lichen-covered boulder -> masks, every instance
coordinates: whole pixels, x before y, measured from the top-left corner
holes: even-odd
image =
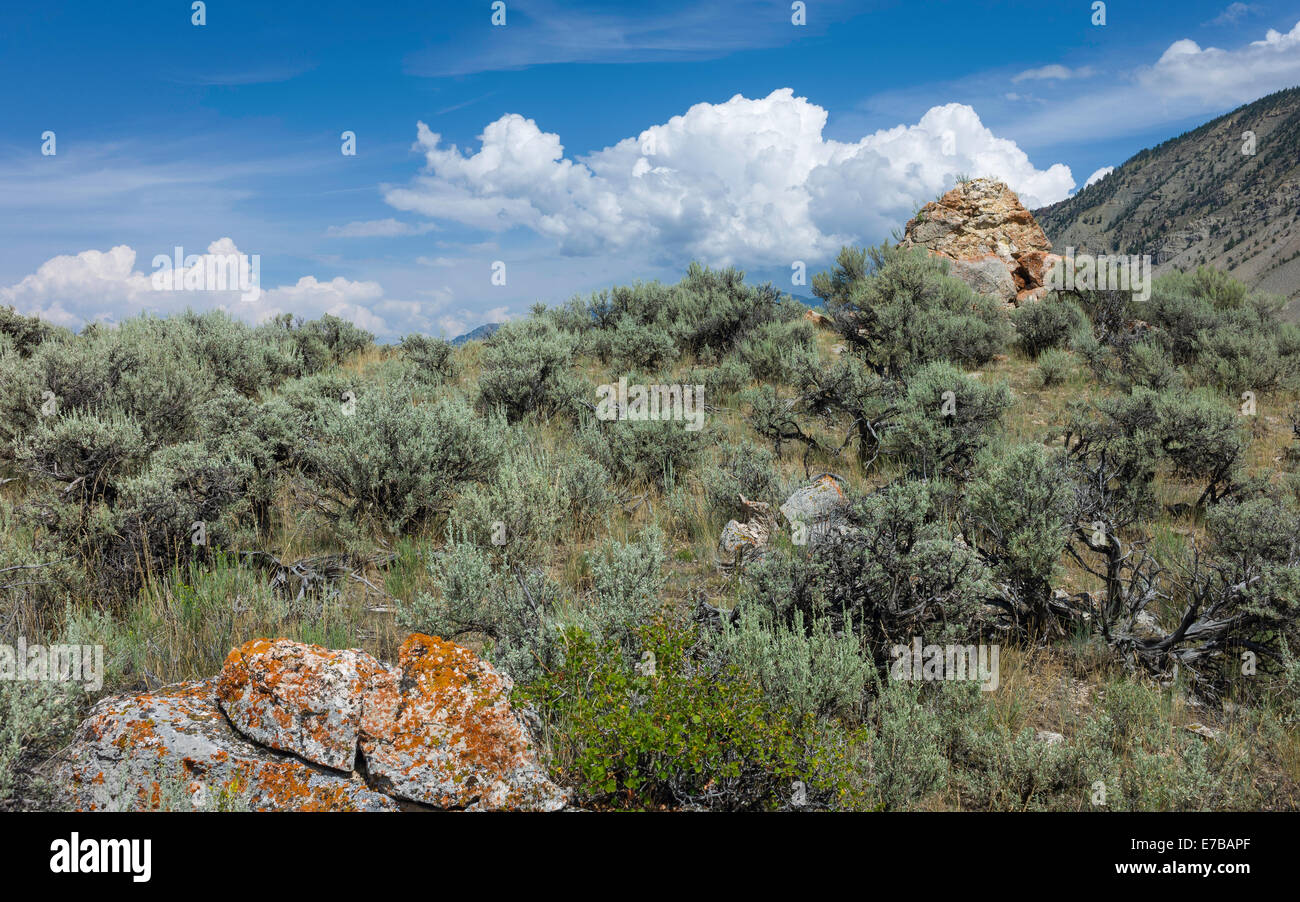
[[[435,637],[413,634],[402,644],[397,668],[378,676],[365,697],[361,720],[361,746],[371,784],[394,796],[439,808],[556,810],[565,806],[565,794],[548,779],[538,762],[527,731],[512,711],[509,700],[511,682],[467,649]]]
[[[399,803],[347,774],[328,770],[250,742],[232,729],[217,704],[215,679],[174,684],[152,693],[105,698],[95,705],[67,750],[57,775],[64,806],[81,811],[244,808],[281,811],[372,811],[399,810]]]
[[[831,474],[822,474],[811,483],[794,491],[781,506],[780,510],[789,523],[793,540],[798,544],[815,545],[826,539],[832,532],[845,522],[848,504],[848,499],[838,477]]]
[[[719,558],[726,569],[744,560],[755,560],[761,558],[766,549],[770,536],[768,529],[761,523],[742,523],[731,519],[724,527],[720,535],[718,546]]]
[[[94,708],[67,753],[61,773],[68,807],[86,810],[194,807],[250,807],[263,810],[388,810],[429,806],[440,808],[554,810],[565,807],[566,793],[551,783],[538,760],[528,732],[509,706],[510,681],[467,649],[438,638],[414,634],[402,646],[398,665],[390,668],[360,650],[335,651],[284,639],[256,639],[230,652],[219,678],[175,685],[154,693],[105,699]]]
[[[234,727],[246,737],[271,748],[292,752],[309,761],[349,772],[354,770],[363,697],[372,681],[386,668],[369,654],[355,650],[336,651],[283,639],[255,639],[235,649],[227,657],[217,684],[217,698]]]

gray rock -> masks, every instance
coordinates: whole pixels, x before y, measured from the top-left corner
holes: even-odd
[[[733,519],[726,524],[719,538],[717,564],[722,571],[729,572],[745,563],[762,559],[767,553],[775,519],[771,512],[770,505],[764,502],[753,502],[740,495],[740,501],[750,514],[745,524]]]
[[[97,703],[79,729],[56,775],[65,807],[85,811],[121,810],[136,811],[172,808],[216,809],[227,806],[276,811],[399,811],[399,803],[342,772],[329,770],[254,744],[234,731],[217,705],[215,679],[174,684],[149,694],[105,698]]]
[[[976,292],[1003,301],[1014,301],[1017,296],[1017,288],[1011,272],[1005,263],[995,255],[989,255],[985,257],[950,260],[950,274],[966,283]]]
[[[785,517],[790,526],[792,538],[796,544],[817,545],[845,524],[848,500],[839,479],[831,474],[823,474],[811,483],[794,491],[780,507],[780,511]]]
[[[1163,639],[1168,635],[1159,625],[1154,615],[1147,611],[1142,611],[1135,617],[1132,627],[1132,633],[1135,638],[1151,641],[1158,641]]]

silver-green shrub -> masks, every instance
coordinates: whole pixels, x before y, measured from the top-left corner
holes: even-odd
[[[846,617],[837,631],[829,618],[815,617],[806,625],[802,611],[796,611],[789,625],[776,620],[769,610],[755,605],[741,606],[736,623],[726,618],[716,641],[728,660],[756,681],[775,705],[791,711],[799,721],[808,716],[851,718],[860,716],[867,691],[874,678],[874,665],[869,655],[864,654],[851,617]]]
[[[480,416],[456,397],[417,404],[407,386],[367,386],[356,391],[356,397],[328,415],[319,440],[313,442],[307,452],[317,481],[338,495],[343,509],[354,519],[373,519],[395,533],[436,513],[446,511],[459,484],[491,478],[500,457],[502,423],[492,415]]]

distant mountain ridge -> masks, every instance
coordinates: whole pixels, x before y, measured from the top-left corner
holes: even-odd
[[[460,346],[471,340],[484,340],[492,335],[502,324],[500,323],[489,323],[480,326],[468,332],[451,339],[450,343],[455,346]]]
[[[1300,88],[1292,88],[1263,97],[1155,147],[1140,152],[1104,178],[1067,199],[1033,212],[1059,254],[1071,246],[1079,253],[1150,254],[1157,273],[1208,264],[1224,270],[1254,288],[1290,298],[1289,318],[1300,318]]]
[[[466,333],[460,335],[450,340],[450,344],[454,346],[460,346],[471,340],[486,340],[503,324],[498,322],[484,324]],[[814,296],[807,296],[786,292],[790,297],[811,308],[816,308],[821,306],[823,302]]]

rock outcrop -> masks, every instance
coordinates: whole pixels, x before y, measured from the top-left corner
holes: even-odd
[[[280,639],[254,640],[229,653],[217,683],[218,698],[224,712],[243,736],[274,749],[291,752],[309,761],[349,773],[355,769],[362,703],[376,677],[387,670],[371,656],[356,650],[336,651]]]
[[[767,553],[772,533],[775,527],[775,518],[768,503],[750,501],[741,494],[739,500],[749,513],[745,523],[732,519],[725,525],[718,542],[718,566],[724,572],[729,572],[749,561],[760,560]]]
[[[923,247],[931,253],[950,259],[950,272],[980,293],[1013,303],[1040,298],[1045,292],[1044,279],[1056,257],[1047,236],[1013,191],[1002,182],[983,177],[962,183],[922,209],[906,226],[901,247]]]
[[[441,639],[415,634],[403,643],[397,667],[388,667],[360,650],[335,651],[282,639],[256,639],[231,652],[218,678],[177,684],[152,693],[106,699],[97,704],[77,733],[59,773],[67,806],[81,810],[145,810],[189,804],[199,807],[247,806],[259,810],[397,810],[406,806],[479,810],[557,810],[566,804],[565,793],[549,781],[535,754],[530,737],[509,706],[510,681],[466,649]]]
[[[848,502],[840,477],[830,474],[820,474],[810,483],[795,490],[778,509],[789,525],[791,541],[797,545],[815,546],[845,525]],[[742,494],[739,499],[749,513],[747,521],[743,523],[733,519],[727,523],[720,536],[718,546],[718,566],[724,572],[730,572],[748,562],[760,560],[769,552],[772,537],[777,528],[777,520],[768,503],[748,501]]]

